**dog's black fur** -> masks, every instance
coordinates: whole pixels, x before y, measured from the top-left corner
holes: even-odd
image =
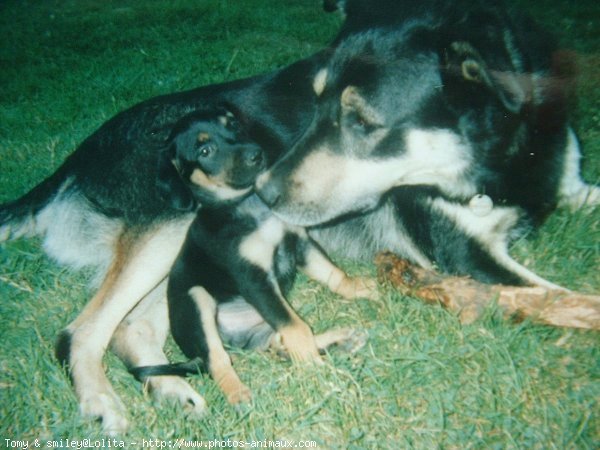
[[[93,133],[53,175],[16,201],[0,206],[0,240],[35,234],[45,236],[44,249],[58,261],[75,267],[96,266],[102,285],[81,316],[69,325],[64,335],[74,384],[83,414],[102,418],[105,430],[117,432],[127,427],[122,407],[103,371],[100,358],[111,340],[113,348],[129,366],[167,363],[162,350],[166,313],[159,300],[165,288],[164,280],[197,207],[183,188],[179,193],[184,201],[174,207],[162,198],[155,182],[160,153],[172,127],[181,117],[208,104],[224,104],[247,124],[249,137],[267,152],[268,165],[292,149],[259,183],[259,193],[277,214],[301,225],[315,225],[314,235],[327,251],[340,251],[358,259],[387,248],[427,266],[437,265],[444,272],[470,275],[485,282],[550,284],[512,260],[505,247],[520,229],[539,223],[556,205],[598,201],[598,190],[586,186],[579,177],[579,148],[566,116],[567,85],[562,72],[554,64],[554,41],[523,17],[506,13],[499,2],[426,0],[419,2],[375,0],[326,1],[330,9],[341,5],[347,18],[331,49],[267,75],[150,99],[115,116]],[[155,394],[177,399],[182,405],[201,404],[201,398],[180,380],[148,380]],[[494,206],[481,217],[467,206],[480,193],[492,200]],[[438,171],[423,177],[422,169],[430,167]]]

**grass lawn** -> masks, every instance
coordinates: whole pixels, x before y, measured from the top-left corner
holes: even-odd
[[[343,301],[303,278],[293,291],[292,302],[317,332],[335,326],[356,326],[369,331],[369,344],[354,356],[332,351],[324,367],[301,369],[271,354],[234,352],[236,370],[254,392],[254,403],[238,410],[228,405],[209,377],[195,377],[191,382],[206,397],[211,409],[203,421],[188,419],[172,405],[155,405],[114,356],[106,356],[107,373],[129,409],[132,427],[125,442],[155,439],[307,440],[316,441],[321,448],[600,448],[600,335],[596,332],[552,328],[526,323],[515,324],[499,319],[492,306],[483,319],[465,327],[448,311],[404,297],[383,286],[380,301]],[[36,0],[4,0],[0,8],[0,202],[13,199],[53,172],[77,144],[115,113],[148,97],[249,75],[276,68],[319,50],[334,36],[341,19],[322,13],[319,0]],[[69,381],[53,357],[54,340],[59,330],[72,320],[90,296],[85,274],[69,272],[46,258],[36,241],[0,243],[0,448],[8,444],[4,439],[35,440],[100,438],[99,425],[81,420]],[[512,1],[528,9],[560,36],[563,49],[576,53],[580,65],[579,101],[574,107],[573,122],[586,148],[585,178],[598,183],[600,176],[600,6],[591,2],[558,0]],[[557,211],[542,229],[516,244],[512,254],[546,278],[584,292],[600,292],[600,209],[590,212]],[[342,262],[351,273],[373,272],[373,268]],[[167,351],[176,361],[183,358],[171,341]]]

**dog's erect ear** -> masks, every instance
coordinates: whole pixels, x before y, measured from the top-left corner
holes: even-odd
[[[446,66],[445,71],[446,75],[455,80],[459,80],[467,84],[480,84],[491,90],[499,99],[507,110],[513,113],[518,113],[529,98],[532,87],[530,78],[525,74],[521,74],[511,70],[501,70],[490,68],[477,50],[470,43],[462,41],[456,41],[446,48],[444,56]]]
[[[158,162],[156,184],[157,190],[161,198],[174,208],[181,211],[191,211],[195,209],[196,203],[190,190],[185,184],[180,175],[175,165],[175,145],[171,144],[170,146],[160,152]]]

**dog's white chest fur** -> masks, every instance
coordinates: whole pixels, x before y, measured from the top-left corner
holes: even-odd
[[[243,239],[240,245],[240,255],[249,262],[263,269],[267,272],[271,271],[274,253],[276,248],[282,240],[285,234],[286,228],[284,223],[275,216],[271,216],[259,225],[256,230]]]

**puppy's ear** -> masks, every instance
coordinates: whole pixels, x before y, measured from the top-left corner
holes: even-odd
[[[182,211],[192,211],[196,208],[196,203],[191,192],[182,179],[175,165],[175,147],[172,143],[168,148],[160,152],[158,162],[156,185],[159,196],[173,208]]]

